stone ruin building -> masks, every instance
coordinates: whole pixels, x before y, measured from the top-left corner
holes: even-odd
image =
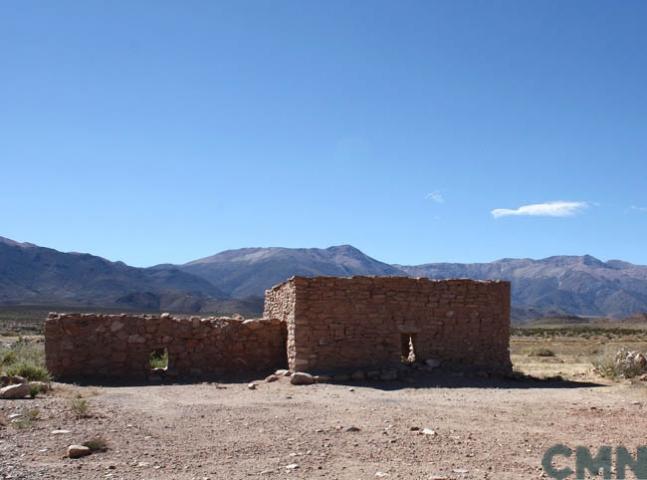
[[[350,372],[359,369],[376,370],[401,366],[402,362],[436,360],[447,366],[503,373],[511,371],[509,350],[510,283],[501,281],[445,280],[440,281],[399,277],[295,277],[266,291],[263,318],[245,320],[238,318],[175,318],[168,314],[152,315],[50,314],[45,323],[46,366],[57,379],[102,378],[144,380],[157,373],[150,365],[151,354],[164,354],[169,359],[164,374],[170,378],[251,376],[271,372],[279,368],[316,373]]]

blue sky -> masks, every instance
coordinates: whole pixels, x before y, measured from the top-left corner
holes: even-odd
[[[435,261],[488,261],[503,257],[542,257],[560,254],[589,254],[647,264],[647,3],[643,1],[325,1],[142,1],[11,2],[0,5],[0,235],[68,251],[85,251],[138,266],[187,261],[226,249],[250,246],[322,247],[350,243],[382,261],[412,264]]]

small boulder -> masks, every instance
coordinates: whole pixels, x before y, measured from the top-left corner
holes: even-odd
[[[277,375],[273,374],[270,375],[265,378],[265,380],[266,382],[271,383],[279,380],[279,378]]]
[[[291,376],[290,383],[294,385],[309,385],[314,383],[315,381],[313,376],[307,373],[303,372],[296,372]]]
[[[278,369],[280,370],[276,370],[275,375],[278,376],[290,376],[290,371],[286,369]]]
[[[82,445],[73,444],[73,445],[68,446],[67,450],[67,454],[69,458],[80,458],[91,454],[92,453],[90,448]]]
[[[30,394],[30,384],[26,383],[17,384],[9,385],[0,389],[0,399],[16,399],[23,398]]]
[[[247,387],[250,390],[255,390],[257,385],[255,384],[257,383],[251,382],[253,383],[249,383]]]

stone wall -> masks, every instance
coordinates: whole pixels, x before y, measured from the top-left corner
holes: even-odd
[[[265,313],[278,318],[288,323],[288,360],[291,369],[312,372],[345,369],[395,366],[400,364],[402,355],[408,351],[409,339],[413,342],[416,360],[437,359],[445,364],[508,373],[511,369],[509,350],[510,283],[497,281],[489,282],[466,280],[438,281],[397,277],[358,277],[346,278],[324,277],[311,278],[295,277],[266,292]]]
[[[286,324],[276,319],[239,320],[230,318],[175,318],[167,314],[152,316],[76,314],[54,314],[49,315],[45,323],[45,343],[47,367],[56,378],[63,379],[96,378],[95,377],[144,380],[152,374],[149,362],[150,353],[159,349],[167,349],[169,360],[168,370],[163,373],[172,378],[224,376],[240,376],[270,372],[287,366],[286,351]]]

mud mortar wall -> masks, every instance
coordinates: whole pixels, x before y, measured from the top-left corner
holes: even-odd
[[[511,368],[509,352],[510,286],[508,282],[486,282],[467,280],[452,280],[440,281],[395,277],[310,278],[296,277],[266,292],[265,312],[288,323],[289,365],[292,370],[316,371],[393,366],[400,364],[403,338],[413,337],[416,360],[437,359],[444,363],[498,372],[509,372]]]
[[[168,375],[174,377],[233,376],[272,371],[286,366],[286,337],[285,324],[276,319],[239,320],[228,318],[175,318],[167,314],[159,316],[102,315],[90,314],[50,314],[45,323],[45,343],[47,367],[56,378],[70,379],[100,377],[120,379],[145,379],[150,375],[149,356],[155,350],[166,348],[169,356]]]

